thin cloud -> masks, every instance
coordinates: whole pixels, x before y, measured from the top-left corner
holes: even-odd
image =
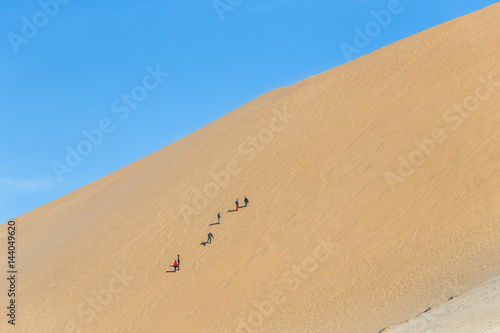
[[[20,192],[28,192],[42,190],[47,189],[53,186],[54,180],[49,178],[37,179],[17,179],[4,177],[0,179],[0,188],[4,188],[8,190]]]

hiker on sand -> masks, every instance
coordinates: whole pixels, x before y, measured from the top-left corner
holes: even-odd
[[[239,200],[237,199],[235,203],[236,205],[236,211],[238,211],[239,205]]]
[[[247,207],[247,206],[249,202],[249,201],[245,195],[244,203],[245,201],[245,207]]]
[[[175,272],[180,269],[179,266],[178,262],[176,261],[178,260],[174,261],[174,272]]]
[[[207,243],[210,244],[211,244],[212,237],[213,238],[214,238],[213,234],[211,232],[208,234],[208,238]]]
[[[222,223],[221,222],[221,215],[219,212],[217,216],[218,216],[218,224]]]
[[[180,257],[178,253],[177,257],[177,261],[179,266],[180,266]]]

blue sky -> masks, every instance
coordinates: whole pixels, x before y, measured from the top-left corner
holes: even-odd
[[[400,0],[371,1],[291,0],[154,0],[143,2],[126,0],[108,3],[100,1],[43,0],[3,2],[0,14],[0,212],[0,223],[8,221],[123,167],[189,134],[269,90],[289,85],[342,64],[349,60],[431,27],[497,2],[482,0]],[[355,44],[355,28],[364,29],[382,9],[389,13],[363,44]],[[357,49],[347,57],[340,47],[349,44]],[[85,130],[93,142],[84,135]],[[67,154],[74,156],[66,161]]]

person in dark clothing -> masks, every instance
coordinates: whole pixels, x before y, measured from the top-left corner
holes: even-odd
[[[211,244],[212,237],[213,238],[214,238],[213,234],[211,232],[208,234],[208,238],[207,243],[210,244]]]
[[[245,204],[245,206],[246,208],[249,202],[248,198],[246,196],[244,200]]]
[[[221,215],[219,212],[217,216],[218,216],[218,222],[220,225],[221,221]]]

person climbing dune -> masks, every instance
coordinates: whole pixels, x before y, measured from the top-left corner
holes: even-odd
[[[175,272],[180,269],[179,266],[178,262],[177,261],[176,259],[174,262],[174,272]]]
[[[218,216],[218,224],[222,223],[221,222],[221,215],[219,212],[217,216]]]
[[[211,232],[208,234],[208,238],[207,243],[210,244],[211,244],[212,238],[214,238],[213,234]]]
[[[245,201],[245,207],[247,207],[249,202],[248,198],[245,196],[244,203]]]
[[[239,205],[239,200],[237,199],[235,203],[236,205],[236,211],[238,211]]]

